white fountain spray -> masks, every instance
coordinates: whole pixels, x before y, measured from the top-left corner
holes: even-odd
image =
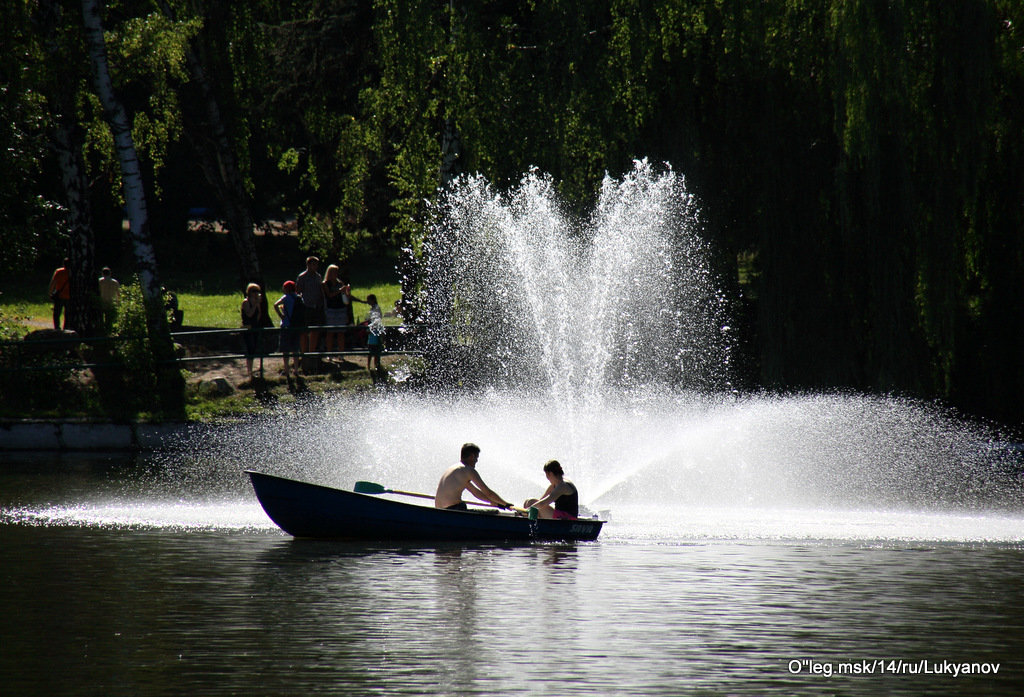
[[[432,376],[446,389],[340,397],[288,408],[246,424],[196,433],[164,471],[213,491],[223,487],[252,500],[239,470],[250,467],[349,489],[356,480],[378,481],[392,488],[432,492],[441,470],[456,459],[462,442],[475,441],[483,448],[479,468],[487,483],[511,500],[538,494],[545,484],[540,468],[545,460],[559,458],[590,508],[614,513],[607,535],[658,539],[711,537],[998,540],[1024,540],[1020,453],[981,426],[959,419],[939,407],[891,397],[841,393],[794,395],[735,395],[728,383],[730,352],[725,296],[714,277],[696,209],[680,175],[639,162],[622,180],[605,179],[593,216],[579,223],[566,213],[550,178],[531,172],[510,193],[498,193],[480,177],[463,179],[438,205],[423,251],[423,306]]]
[[[658,385],[723,388],[729,365],[725,301],[711,272],[707,246],[700,240],[698,213],[681,177],[670,170],[658,174],[647,162],[640,162],[623,180],[605,179],[593,217],[581,224],[572,222],[560,206],[552,179],[531,172],[507,197],[495,192],[481,177],[462,179],[440,202],[424,250],[422,303],[435,353],[457,357],[457,363],[443,367],[450,382],[468,374],[489,384],[538,388],[568,409],[601,408],[609,397],[608,389]],[[444,354],[452,344],[464,350]]]

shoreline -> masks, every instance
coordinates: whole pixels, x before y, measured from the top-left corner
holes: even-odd
[[[176,436],[189,428],[188,422],[128,422],[120,423],[97,421],[58,419],[0,420],[0,453],[31,452],[75,452],[110,451],[133,452],[162,450],[166,440]]]

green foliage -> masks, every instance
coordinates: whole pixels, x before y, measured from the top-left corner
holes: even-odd
[[[134,415],[143,412],[157,411],[153,402],[157,390],[156,373],[157,368],[147,325],[147,309],[141,284],[136,276],[130,283],[122,285],[115,323],[115,335],[119,338],[115,344],[112,358],[119,366],[104,387],[108,397],[107,403],[113,408],[124,414]]]
[[[64,243],[62,222],[63,210],[59,203],[59,180],[51,177],[46,165],[51,152],[48,139],[52,116],[41,87],[44,81],[46,63],[30,29],[31,19],[29,4],[5,2],[0,14],[0,43],[4,48],[0,55],[0,170],[3,174],[0,183],[0,275],[5,276],[44,255],[60,256]]]
[[[235,3],[172,0],[181,19],[172,21],[145,4],[109,3],[107,45],[149,174],[160,172],[163,199],[207,196],[177,142],[208,138],[203,119],[182,119],[186,106],[202,114],[183,56],[192,38],[220,104],[248,188],[263,215],[297,217],[304,248],[341,261],[364,250],[418,249],[426,206],[439,190],[446,125],[458,136],[457,171],[482,173],[500,189],[534,166],[550,174],[571,207],[586,212],[605,172],[620,174],[635,156],[671,162],[700,201],[707,234],[723,254],[716,262],[749,290],[744,306],[752,382],[781,387],[844,386],[942,397],[993,415],[1019,414],[1024,377],[1003,375],[1024,352],[1011,317],[1024,302],[1024,206],[1024,109],[1024,4],[1010,0],[931,2],[851,0],[726,0],[427,2],[423,0],[300,0]],[[46,141],[62,86],[72,91],[79,121],[87,131],[91,182],[120,196],[112,145],[84,69],[80,33],[73,22],[33,23],[30,13],[46,4],[9,3],[3,8],[0,110],[0,270],[61,244],[59,191]]]
[[[259,19],[241,11],[235,17],[253,30],[246,42],[260,45],[263,50],[246,50],[244,66],[247,76],[262,75],[274,85],[257,107],[270,118],[250,126],[274,129],[273,133],[256,132],[267,139],[266,153],[293,194],[285,195],[284,208],[297,217],[303,248],[326,258],[342,260],[367,247],[372,238],[366,203],[366,185],[372,169],[374,153],[367,145],[365,128],[358,120],[359,92],[372,73],[372,56],[369,43],[369,3],[349,0],[252,8]]]
[[[112,77],[133,116],[132,135],[138,154],[153,171],[154,195],[161,196],[161,181],[158,175],[165,165],[169,149],[183,137],[183,120],[178,89],[190,80],[185,63],[186,47],[201,26],[199,20],[173,21],[159,13],[152,13],[142,16],[128,17],[120,24],[107,26],[106,43],[110,57]],[[98,164],[110,176],[119,181],[120,169],[108,126],[102,117],[98,102],[90,95],[92,115],[89,142]]]

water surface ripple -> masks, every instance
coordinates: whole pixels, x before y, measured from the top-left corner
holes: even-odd
[[[0,677],[9,695],[159,695],[402,694],[489,695],[512,692],[543,695],[793,694],[1014,694],[1024,675],[1022,552],[1018,547],[945,545],[887,546],[713,542],[669,545],[611,542],[523,547],[449,546],[376,547],[290,540],[272,532],[220,533],[6,525],[0,528],[0,597],[8,619],[1,633]],[[793,674],[790,661],[811,661],[822,666],[881,659],[1000,663],[996,676]]]
[[[269,524],[254,501],[240,494],[210,500],[149,490],[151,478],[124,484],[125,474],[140,467],[99,462],[0,473],[0,661],[0,685],[11,695],[263,695],[306,694],[569,695],[1016,694],[1024,678],[1024,536],[1019,516],[897,512],[675,508],[649,511],[620,506],[599,543],[520,546],[438,545],[366,545],[292,540]],[[1000,665],[996,675],[935,674],[946,662]],[[839,675],[841,667],[875,665],[875,674]],[[931,672],[892,674],[897,661]]]

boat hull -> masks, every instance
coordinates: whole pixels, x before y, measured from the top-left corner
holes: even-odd
[[[258,500],[266,513],[282,530],[295,537],[308,538],[386,541],[425,540],[436,541],[591,541],[597,539],[604,521],[590,519],[568,520],[532,519],[491,511],[452,511],[395,501],[247,470]]]

